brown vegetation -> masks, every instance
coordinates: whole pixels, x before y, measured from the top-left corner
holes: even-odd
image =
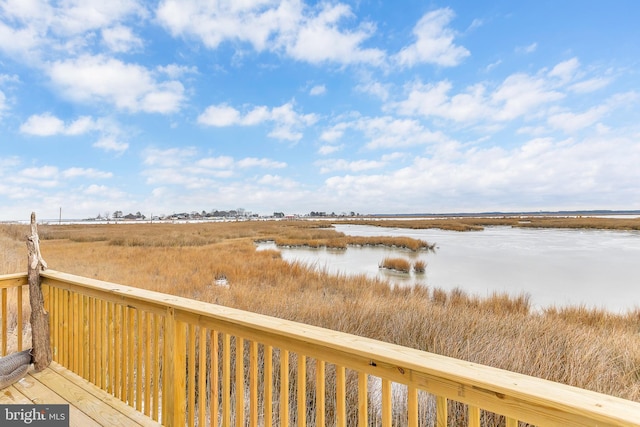
[[[437,217],[426,219],[369,219],[343,220],[335,223],[368,225],[384,227],[394,227],[414,229],[422,229],[435,228],[456,231],[480,231],[486,226],[504,226],[536,228],[565,228],[627,230],[640,230],[640,218],[636,218],[612,217],[608,218],[573,216],[533,216],[509,215],[493,217],[492,216],[480,217],[441,218]]]
[[[640,401],[640,310],[617,314],[580,307],[549,308],[541,312],[531,310],[528,297],[497,294],[482,298],[457,290],[449,292],[424,286],[410,287],[390,287],[387,282],[359,276],[333,276],[298,263],[286,263],[276,251],[256,251],[254,241],[265,240],[302,242],[306,239],[328,242],[342,237],[324,224],[307,221],[181,224],[76,225],[40,227],[42,253],[51,268],[79,275],[165,292],[338,330],[553,380],[633,400]],[[25,226],[0,226],[1,273],[26,271]],[[227,279],[228,287],[216,286],[214,281],[222,276]]]
[[[416,273],[424,273],[426,270],[426,262],[425,262],[421,260],[418,260],[414,262],[413,268]]]
[[[411,263],[404,258],[390,257],[386,257],[379,266],[381,268],[397,271],[403,273],[409,273],[411,268]]]

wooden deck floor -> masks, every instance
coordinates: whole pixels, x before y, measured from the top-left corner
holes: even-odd
[[[0,404],[70,404],[69,410],[70,426],[85,427],[106,426],[110,427],[119,426],[125,427],[134,426],[162,426],[150,418],[98,388],[84,379],[53,362],[47,369],[38,373],[31,372],[24,378],[11,386],[0,391]]]

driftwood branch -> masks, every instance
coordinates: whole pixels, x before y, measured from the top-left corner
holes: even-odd
[[[43,259],[40,250],[35,213],[31,213],[31,235],[27,237],[28,259],[28,279],[30,295],[32,340],[32,354],[35,371],[38,372],[43,370],[48,367],[52,360],[52,354],[50,345],[49,326],[49,314],[44,308],[44,298],[41,287],[40,271],[47,268],[47,264]]]

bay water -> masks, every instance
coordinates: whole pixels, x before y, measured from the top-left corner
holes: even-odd
[[[393,287],[413,285],[435,287],[447,290],[459,288],[470,294],[488,296],[496,292],[514,295],[529,294],[534,308],[553,306],[581,305],[620,312],[640,307],[640,232],[630,231],[549,229],[499,227],[486,227],[483,231],[461,232],[432,229],[411,229],[339,224],[335,229],[348,235],[361,236],[405,236],[437,243],[435,252],[413,252],[401,249],[377,247],[350,247],[345,250],[299,248],[279,248],[284,260],[302,262],[334,274],[360,274],[387,279]],[[425,274],[402,274],[380,269],[379,265],[385,257],[402,257],[413,263],[417,260],[427,262]],[[259,245],[259,249],[276,248],[273,244],[264,243]]]

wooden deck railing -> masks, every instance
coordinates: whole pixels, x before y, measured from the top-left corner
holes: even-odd
[[[640,425],[640,403],[625,400],[515,373],[321,328],[155,292],[46,270],[41,274],[47,309],[50,313],[51,339],[54,360],[142,412],[168,426],[272,426],[351,426],[496,425],[517,426],[519,422],[543,426],[621,426]],[[0,276],[2,343],[2,354],[25,347],[21,337],[26,329],[22,317],[23,288],[27,281],[27,274]]]

